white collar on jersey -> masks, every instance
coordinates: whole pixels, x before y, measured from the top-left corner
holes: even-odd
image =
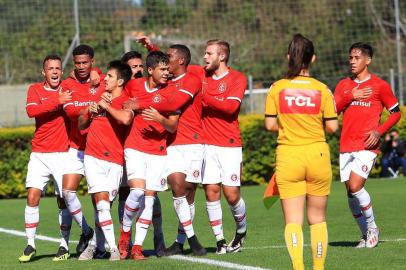
[[[176,81],[181,79],[182,78],[187,74],[185,73],[182,74],[176,77],[172,78],[172,81]]]
[[[147,81],[145,81],[144,84],[146,92],[151,93],[152,93],[160,89],[160,87],[155,88],[151,89],[148,87]]]
[[[45,86],[45,83],[43,86],[44,90],[49,91],[57,91],[61,90],[61,86],[57,86],[59,87],[56,89],[55,89]]]
[[[229,74],[229,69],[227,72],[219,76],[218,77],[213,74],[212,77],[214,80],[219,80],[223,78],[227,75]]]
[[[371,74],[369,74],[369,76],[363,80],[361,81],[356,78],[355,77],[354,82],[358,83],[359,84],[360,84],[367,81],[371,78]]]

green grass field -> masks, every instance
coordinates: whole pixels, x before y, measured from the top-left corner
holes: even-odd
[[[263,186],[243,187],[242,192],[248,208],[248,235],[243,252],[236,254],[227,254],[221,256],[214,254],[215,240],[209,227],[203,196],[203,191],[199,189],[196,204],[196,216],[194,224],[196,232],[203,245],[208,248],[209,254],[204,261],[196,262],[190,262],[174,258],[157,258],[153,256],[146,261],[136,262],[131,260],[116,262],[101,260],[86,262],[80,262],[73,258],[64,262],[51,262],[58,247],[57,243],[46,241],[36,240],[37,256],[33,262],[25,264],[20,264],[17,259],[23,250],[26,244],[25,238],[0,232],[0,269],[33,269],[37,270],[58,269],[144,269],[226,269],[220,265],[212,265],[213,261],[229,262],[240,265],[240,270],[244,266],[250,266],[244,269],[264,268],[269,269],[290,269],[290,262],[288,254],[284,246],[283,233],[284,229],[281,210],[278,203],[269,211],[262,206]],[[337,182],[333,183],[328,212],[329,245],[326,269],[406,269],[406,223],[406,178],[399,178],[395,180],[370,180],[367,184],[367,190],[371,193],[377,223],[381,230],[381,241],[378,247],[374,249],[356,249],[352,248],[360,238],[358,228],[349,211],[344,190],[343,184]],[[0,228],[24,231],[24,214],[25,200],[0,200]],[[54,198],[45,198],[41,201],[40,210],[40,223],[37,234],[58,238],[57,208]],[[160,194],[163,210],[163,222],[166,244],[170,245],[174,239],[176,232],[177,224],[172,204],[170,191]],[[230,240],[234,232],[234,224],[229,209],[223,204],[224,225],[226,238]],[[92,213],[89,197],[81,197],[83,209],[89,220],[89,224],[93,224]],[[311,269],[311,259],[310,248],[305,246],[305,264],[307,269]],[[78,226],[73,223],[71,236],[71,240],[78,240],[79,236]],[[144,245],[146,250],[152,250],[152,231],[150,231]],[[309,233],[308,226],[304,225],[305,244],[309,244]],[[74,252],[76,244],[71,242],[70,248]],[[117,205],[113,207],[115,215]],[[116,233],[118,228],[116,223]]]

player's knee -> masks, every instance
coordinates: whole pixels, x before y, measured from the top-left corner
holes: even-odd
[[[39,205],[40,197],[35,194],[30,194],[30,192],[27,196],[27,205],[31,207],[35,207]]]
[[[353,183],[349,183],[348,186],[348,191],[351,193],[355,193],[362,189],[363,188],[363,184],[362,183],[352,182]]]

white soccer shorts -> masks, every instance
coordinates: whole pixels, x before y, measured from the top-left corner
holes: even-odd
[[[64,174],[80,174],[84,176],[85,175],[84,162],[84,151],[81,151],[74,148],[69,148],[68,154],[67,155],[67,159],[62,163],[64,167]]]
[[[123,171],[123,166],[119,165],[119,164],[99,159],[89,155],[84,155],[84,165],[86,174],[86,178],[88,186],[88,193],[91,194],[102,192],[109,192],[109,201],[114,201],[118,191],[122,177]]]
[[[377,154],[371,151],[365,150],[353,152],[344,153],[340,153],[340,174],[341,182],[348,181],[350,176],[351,172],[353,172],[362,177],[367,179],[374,165],[377,155]]]
[[[220,183],[227,186],[241,186],[242,153],[242,147],[224,147],[209,145],[205,145],[205,159],[204,164],[202,184],[216,184]]]
[[[62,165],[63,165],[67,158],[67,152],[40,153],[36,152],[32,152],[29,159],[26,181],[26,188],[35,188],[39,189],[43,191],[51,176],[53,177],[54,184],[55,188],[55,194],[62,197],[62,182],[64,170]]]
[[[186,181],[192,183],[202,183],[202,169],[204,157],[205,150],[204,145],[200,144],[190,144],[188,145],[181,145],[169,146],[167,149],[167,155],[168,159],[167,162],[166,175],[178,172],[186,174]]]
[[[133,179],[144,179],[146,182],[146,189],[153,191],[164,191],[168,189],[168,187],[165,173],[167,156],[165,155],[155,155],[146,153],[132,149],[128,148],[124,150],[126,165],[127,177],[130,182]]]

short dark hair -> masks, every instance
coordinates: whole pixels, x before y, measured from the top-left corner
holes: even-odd
[[[132,73],[130,66],[128,64],[124,63],[120,60],[112,60],[108,65],[108,70],[114,69],[116,71],[118,79],[123,79],[124,83],[123,82],[123,86],[131,79]]]
[[[46,56],[43,61],[43,68],[45,68],[45,63],[49,60],[60,60],[58,61],[62,62],[61,58],[59,58],[61,57],[55,54],[50,54]]]
[[[187,46],[180,44],[174,44],[169,47],[169,48],[177,50],[178,53],[180,54],[183,59],[184,57],[185,65],[188,66],[191,60],[191,54],[189,48]]]
[[[93,48],[88,45],[84,44],[81,44],[74,49],[72,53],[73,56],[80,55],[89,55],[92,59],[94,56],[94,52]]]
[[[373,56],[373,49],[371,45],[367,43],[359,42],[356,43],[352,44],[349,50],[349,52],[350,54],[353,49],[357,49],[361,50],[362,54],[369,56],[371,59]]]
[[[142,54],[136,51],[130,51],[128,52],[127,52],[122,56],[121,61],[125,63],[127,63],[129,60],[134,59],[142,59]]]
[[[149,68],[156,68],[160,63],[165,64],[167,65],[169,62],[169,56],[161,51],[152,51],[147,55],[146,62],[146,67]]]
[[[211,39],[213,40],[208,40],[206,44],[207,46],[211,45],[215,45],[219,46],[221,53],[222,51],[225,55],[225,63],[229,63],[228,62],[230,55],[231,52],[229,43],[226,41],[218,39]]]

